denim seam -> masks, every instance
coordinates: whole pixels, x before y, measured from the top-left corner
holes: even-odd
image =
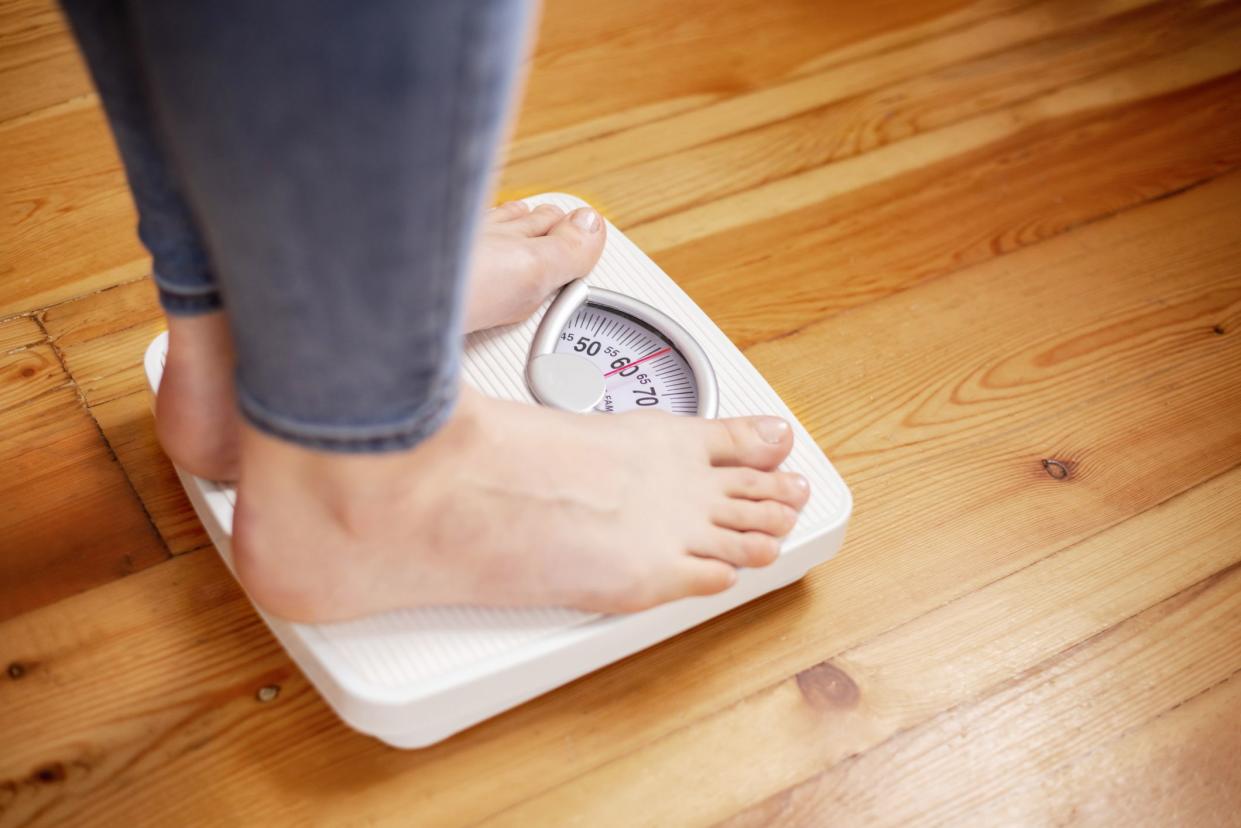
[[[186,298],[197,296],[203,296],[220,293],[216,284],[208,284],[197,286],[185,286],[173,284],[157,273],[153,273],[152,278],[159,289],[166,293]]]
[[[190,297],[182,297],[159,290],[159,302],[165,313],[171,316],[187,316],[213,312],[223,308],[223,302],[218,294]]]
[[[171,286],[157,273],[153,273],[152,278],[157,290],[160,304],[166,313],[175,316],[187,316],[213,312],[223,307],[223,301],[218,287],[214,285],[206,285],[199,287],[187,287]]]

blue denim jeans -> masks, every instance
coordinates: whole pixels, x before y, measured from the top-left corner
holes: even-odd
[[[351,452],[409,448],[433,432],[449,414],[457,392],[465,280],[478,217],[484,207],[532,12],[529,0],[212,0],[205,2],[158,0],[62,0],[96,83],[120,152],[139,214],[139,235],[153,257],[154,278],[167,314],[193,314],[225,309],[238,358],[237,386],[242,412],[257,428],[310,447]]]

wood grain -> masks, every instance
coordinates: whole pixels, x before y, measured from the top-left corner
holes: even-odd
[[[1020,367],[1031,373],[1024,382],[978,404],[971,416],[945,416],[960,395],[945,394],[937,408],[916,394],[876,394],[872,407],[925,413],[934,425],[920,431],[919,416],[902,417],[918,429],[901,440],[886,421],[849,433],[841,463],[859,498],[854,535],[847,554],[806,581],[425,752],[399,754],[348,731],[296,681],[282,716],[258,737],[212,705],[189,752],[179,717],[163,718],[168,694],[187,684],[208,700],[221,695],[239,712],[256,682],[282,670],[278,656],[255,664],[254,653],[273,653],[269,638],[238,597],[215,610],[165,599],[168,615],[142,624],[147,645],[157,655],[193,646],[194,660],[152,656],[143,669],[55,701],[72,720],[71,732],[99,734],[100,745],[18,739],[40,747],[15,758],[14,779],[45,763],[91,763],[85,756],[122,756],[144,768],[169,768],[144,777],[142,811],[158,821],[191,806],[205,821],[227,818],[237,801],[184,789],[175,770],[181,763],[209,763],[220,785],[248,790],[255,816],[305,816],[311,790],[316,814],[331,822],[363,808],[376,821],[397,821],[413,807],[430,824],[471,821],[541,793],[738,703],[789,676],[1037,562],[1230,469],[1236,459],[1241,385],[1219,379],[1237,371],[1237,338],[1212,333],[1213,324],[1235,324],[1236,288],[1228,289],[1227,237],[1215,232],[1241,197],[1241,178],[1231,178],[1119,216],[1011,257],[870,305],[822,325],[839,334],[835,347],[867,361],[866,346],[887,349],[883,365],[904,366],[908,376],[1006,377]],[[818,352],[815,329],[751,350],[819,435],[835,440],[830,424],[850,421],[852,398],[826,394],[797,397],[797,371],[814,369],[790,355]],[[70,630],[95,613],[94,597],[118,606],[160,601],[145,594],[193,590],[236,595],[220,568],[189,563],[198,577],[174,575],[169,563],[153,569],[144,583],[132,578],[57,606]],[[45,792],[59,821],[86,818],[78,803],[87,800],[92,814],[120,818],[134,801],[107,792],[125,787],[101,770],[106,780],[81,801],[72,780]],[[1070,289],[1077,299],[1047,326],[1013,326],[1002,315],[986,323],[1018,294],[1012,315],[1059,300]],[[4,631],[16,657],[50,664],[31,632],[49,625],[26,615]],[[1147,293],[1160,262],[1180,262],[1186,296],[1157,302]],[[938,317],[936,326],[899,325],[883,343],[863,335],[912,306]],[[51,704],[33,683],[6,706],[18,719],[0,725],[24,733],[27,706]],[[82,659],[115,659],[130,637],[122,633],[86,647]],[[1161,435],[1160,414],[1177,420],[1176,436],[1150,455],[1141,434]],[[1065,482],[1050,478],[1038,462],[1049,455],[1073,464],[1076,475]],[[1130,254],[1107,278],[1098,275],[1123,240]],[[1160,228],[1164,260],[1146,262],[1152,227]],[[1120,354],[1129,354],[1134,373],[1108,384]],[[248,782],[259,750],[267,775],[261,783]],[[1169,376],[1171,368],[1188,360],[1197,367],[1192,376]],[[1064,393],[1076,383],[1097,389],[1083,400]],[[883,372],[894,390],[902,384],[900,371]],[[957,344],[959,330],[973,330],[973,342]],[[116,696],[127,700],[124,715],[110,706]],[[118,715],[132,725],[103,730]],[[108,621],[126,630],[127,612]],[[842,387],[827,376],[815,388]],[[931,389],[959,383],[928,379]]]
[[[1228,127],[1238,96],[1238,80],[1233,78],[1124,109],[1063,120],[1000,142],[982,150],[773,219],[751,224],[744,234],[723,233],[663,252],[658,259],[668,271],[681,274],[682,283],[735,341],[750,345],[782,336],[828,316],[1034,244],[1165,193],[1191,187],[1235,166],[1241,153],[1236,131]]]
[[[62,368],[56,354],[32,318],[18,318],[0,324],[0,406],[0,588],[0,618],[9,618],[162,561],[167,556],[141,505]]]
[[[1151,42],[1155,33],[1171,38],[1201,37],[1201,22],[1221,15],[1211,12],[1189,14],[1185,8],[1156,6],[1147,13],[1129,13],[1147,0],[1125,0],[1109,3],[1057,4],[1058,15],[1050,15],[1046,5],[976,4],[941,37],[906,38],[897,43],[866,41],[861,49],[831,51],[820,68],[646,122],[530,158],[524,142],[518,140],[501,185],[516,192],[587,185],[618,222],[629,224],[651,214],[675,212],[677,200],[686,198],[684,181],[696,182],[699,201],[711,192],[744,189],[744,174],[760,181],[780,176],[782,170],[804,170],[1032,95],[1030,90],[1047,90],[1139,56],[1160,54]],[[672,186],[640,188],[624,168],[677,174]],[[689,156],[678,153],[691,147],[697,150]]]
[[[0,324],[0,352],[9,354],[45,340],[46,336],[43,330],[33,318],[27,317],[15,317]]]
[[[518,135],[555,132],[572,125],[594,122],[609,132],[617,126],[616,112],[634,110],[648,114],[653,105],[663,112],[669,101],[723,97],[784,78],[828,54],[879,37],[892,30],[923,23],[970,5],[962,0],[929,0],[915,4],[892,0],[875,0],[864,7],[848,5],[829,6],[813,2],[772,3],[734,2],[725,8],[710,0],[691,0],[671,6],[660,0],[635,0],[625,3],[598,5],[586,15],[567,2],[549,2],[544,10],[526,106],[518,124]],[[961,16],[967,19],[1012,4],[988,2]],[[572,134],[575,141],[586,137],[580,129]]]
[[[142,361],[148,344],[165,328],[156,293],[149,280],[139,280],[50,308],[42,314],[42,322],[101,430],[140,497],[171,554],[177,554],[207,545],[208,539],[156,438]]]
[[[1241,674],[1241,568],[1234,564],[1185,592],[1165,600],[1045,664],[1041,664],[989,696],[962,710],[954,710],[844,764],[732,821],[736,825],[800,824],[819,825],[826,819],[882,825],[905,825],[913,821],[960,824],[962,813],[989,805],[1003,793],[1016,794],[1042,783],[1040,777],[1153,720]],[[1227,805],[1237,802],[1234,785],[1219,784],[1211,801],[1194,803],[1210,823],[1224,825],[1237,816]]]
[[[1044,814],[1049,822],[1105,826],[1121,823],[1181,824],[1217,828],[1232,826],[1241,810],[1241,729],[1237,729],[1237,712],[1241,707],[1241,682],[1235,672],[1231,677],[1082,755],[965,814],[959,824],[993,825],[1035,813]]]
[[[715,4],[699,0],[678,9],[681,25],[666,26],[667,11],[659,0],[645,0],[594,9],[589,17],[574,13],[567,2],[547,7],[526,106],[517,127],[518,136],[564,130],[573,141],[641,119],[657,117],[781,78],[830,49],[848,47],[895,26],[933,19],[939,12],[966,5],[962,0],[937,0],[913,5],[893,0],[872,3],[866,14],[829,10],[813,3],[735,3],[729,14],[719,14]],[[0,77],[14,92],[8,111],[23,116],[4,120],[5,101],[0,98],[0,169],[13,172],[0,178],[5,210],[2,239],[12,258],[0,271],[0,317],[32,310],[145,275],[150,262],[134,236],[135,219],[116,154],[94,96],[85,94],[84,76],[57,11],[39,0],[12,5],[0,19],[0,48],[8,47],[8,63],[0,62]],[[61,78],[46,90],[31,89],[32,78]],[[755,32],[780,49],[752,50]],[[60,243],[69,237],[76,241],[68,252]],[[583,87],[602,91],[582,96]]]
[[[740,825],[796,824],[912,822],[907,813],[893,819],[874,807],[877,800],[888,806],[887,772],[854,778],[853,757],[884,751],[917,727],[930,728],[956,710],[996,693],[1007,692],[1012,679],[1036,674],[1075,648],[1086,646],[1156,602],[1173,597],[1241,561],[1241,526],[1228,515],[1241,474],[1234,471],[846,651],[840,652],[709,717],[497,815],[488,825],[529,825],[567,814],[579,825],[707,825],[750,807]],[[841,783],[858,792],[874,787],[870,811],[838,812],[835,800]],[[1237,634],[1222,623],[1212,639],[1223,646],[1235,646]],[[739,762],[758,743],[771,761]],[[710,797],[691,794],[704,778],[714,780]],[[1241,669],[1241,656],[1217,659],[1224,669]],[[1015,778],[1029,779],[1035,767],[1008,768]],[[1010,748],[1012,761],[1033,763],[1035,757]],[[1014,790],[997,781],[991,793]],[[636,777],[645,780],[640,787],[625,784]],[[961,773],[962,785],[979,776]],[[905,766],[904,756],[886,767]]]
[[[583,190],[628,228],[742,346],[782,335],[812,320],[1038,241],[1166,192],[1191,186],[1237,164],[1241,150],[1235,123],[1239,96],[1236,52],[1228,46],[1241,35],[1241,18],[1235,5],[1199,9],[1162,5],[1114,17],[1007,51],[989,52],[991,28],[961,47],[982,56],[888,86],[864,86],[869,91],[760,128],[737,112],[720,113],[715,130],[741,120],[734,137],[693,145],[693,152],[678,152],[603,174],[594,156],[564,160],[557,179],[551,166],[533,172],[520,162],[509,169],[517,193],[551,186]],[[697,128],[683,118],[670,119],[662,135],[621,132],[598,152],[609,157],[627,151],[655,154],[669,141],[674,149]],[[702,218],[701,239],[662,238],[658,228],[696,222]],[[838,93],[821,83],[796,93],[806,106]],[[729,215],[745,206],[718,197],[737,191],[760,217]],[[815,202],[791,212],[782,185]],[[765,114],[779,103],[758,99],[736,109]],[[1029,19],[1047,18],[1042,6],[1022,10]],[[963,114],[993,106],[992,114],[969,119]],[[713,207],[708,216],[692,208],[701,200]],[[733,221],[748,222],[743,233],[734,232]],[[1113,94],[1123,87],[1128,104]],[[561,152],[545,163],[560,164]]]
[[[1190,310],[1191,302],[1167,302],[1165,313],[1152,313],[1150,290],[1165,280],[1163,271],[1133,269],[1144,250],[1131,248],[1114,276],[1089,278],[1124,240],[1165,226],[1172,205],[1158,204],[1019,255],[1044,266],[985,267],[866,307],[796,336],[749,351],[752,359],[781,389],[814,389],[814,396],[785,391],[801,418],[830,450],[853,489],[857,505],[848,553],[810,578],[816,589],[799,614],[767,629],[746,618],[724,637],[733,658],[743,652],[767,670],[782,651],[834,660],[873,618],[876,628],[969,594],[989,603],[989,585],[1055,549],[1089,557],[1108,513],[1119,521],[1204,478],[1175,480],[1192,467],[1215,475],[1234,466],[1241,437],[1241,399],[1233,345],[1221,350],[1210,326],[1241,314],[1238,273],[1224,260],[1214,266],[1231,286],[1220,293],[1204,271],[1180,274],[1185,283],[1196,281],[1211,306]],[[602,794],[642,768],[653,777],[640,788],[653,824],[695,824],[763,789],[764,772],[731,760],[761,738],[774,760],[766,770],[779,781],[799,766],[799,755],[822,756],[824,741],[805,738],[804,719],[773,723],[759,704],[747,701],[726,710],[712,725],[697,721],[658,744],[583,776],[514,812],[511,824],[551,813],[581,813],[584,824],[608,823],[607,814],[584,803],[617,804],[624,794]],[[946,614],[962,647],[997,670],[984,682],[1021,672],[1021,627],[1001,638],[1009,653],[967,634],[979,623],[961,605]],[[1180,256],[1211,255],[1197,244],[1229,221],[1241,192],[1241,179],[1193,194],[1201,226],[1185,234]],[[1159,428],[1154,411],[1162,408],[1182,419],[1200,401],[1204,407],[1202,424],[1178,435],[1180,449],[1162,443],[1162,458],[1145,458],[1135,429]],[[928,709],[902,711],[912,718],[959,701],[951,695],[977,691],[963,665],[948,660],[942,698],[936,702],[929,663],[918,663],[906,682],[912,694],[926,682]],[[909,725],[909,720],[876,716],[831,733],[826,750],[862,750],[867,740]],[[1033,312],[1072,285],[1079,302],[1040,327],[1006,317],[989,297],[1022,295],[1012,313]],[[1227,387],[1227,400],[1198,398],[1162,373],[1185,360],[1203,371],[1221,370],[1234,379],[1223,382],[1203,377],[1204,387]],[[1025,611],[1039,611],[1040,588],[1020,579],[1018,588],[1001,601],[996,619],[1023,620]],[[861,387],[861,380],[804,357],[830,349],[866,379],[867,400],[831,393],[832,389]],[[911,649],[951,658],[957,643],[936,623],[936,639],[919,640]],[[1216,447],[1224,462],[1208,472],[1194,457],[1209,432],[1226,441]],[[1127,538],[1102,541],[1116,556],[1113,565],[1140,568]],[[721,778],[709,796],[689,795],[700,768]],[[1040,462],[1056,457],[1074,470],[1068,481],[1053,480]],[[1233,520],[1224,503],[1235,497],[1235,479],[1211,505],[1221,520]],[[1091,618],[1103,618],[1102,578],[1094,577]],[[1120,376],[1108,351],[1129,353],[1134,374]],[[876,338],[876,324],[896,317],[907,321]],[[1198,579],[1232,562],[1227,556],[1191,576]],[[1131,426],[1115,412],[1148,412]],[[911,385],[910,377],[926,377],[926,393]],[[1079,613],[1071,595],[1064,595],[1065,612]],[[876,414],[875,421],[858,420],[857,407]],[[1167,545],[1155,543],[1147,554],[1167,555]],[[1039,643],[1051,647],[1074,643],[1053,638]],[[951,332],[965,330],[969,338],[950,342]],[[1182,346],[1196,349],[1193,357],[1175,355]],[[831,331],[831,345],[811,338]],[[878,377],[869,367],[892,366]],[[790,659],[784,676],[798,672]],[[1174,531],[1164,544],[1182,540]],[[1051,580],[1038,569],[1030,577]]]
[[[652,139],[667,153],[670,140],[690,141],[679,146],[692,146],[704,126],[716,137],[746,126],[735,120],[745,113],[767,112],[765,118],[775,118],[799,110],[802,89],[823,83],[823,69],[839,67],[922,41],[939,42],[981,25],[989,29],[985,39],[991,42],[1022,36],[1016,30],[1057,24],[1052,20],[1073,16],[1072,6],[1013,25],[1005,15],[1021,6],[1025,0],[982,0],[978,2],[912,7],[877,6],[861,32],[843,25],[830,32],[834,48],[800,65],[789,77],[776,77],[765,83],[751,83],[748,91],[728,96],[705,91],[617,110],[601,108],[605,114],[573,117],[567,126],[538,126],[542,87],[554,87],[545,54],[557,52],[550,44],[562,21],[572,21],[573,15],[556,0],[546,5],[530,86],[507,157],[513,165],[543,155],[555,165],[549,172],[555,177],[578,170],[583,165],[606,164],[609,170],[626,159],[641,160],[652,156],[647,142]],[[1099,13],[1104,15],[1154,0],[1110,0]],[[616,87],[614,76],[600,75],[594,88],[605,95]],[[892,26],[896,19],[911,13],[917,15],[937,11],[918,23]],[[736,125],[721,132],[707,125],[719,121]],[[876,61],[865,70],[886,71],[887,61]],[[751,94],[763,97],[762,107],[751,106]],[[669,57],[667,50],[657,50],[655,62]],[[945,52],[959,51],[964,44],[954,42]],[[672,119],[684,113],[691,113],[689,122]],[[593,106],[598,104],[580,97],[573,102]],[[933,61],[933,49],[917,58]],[[705,119],[696,118],[692,111],[701,109]],[[612,141],[612,136],[626,134],[626,140]],[[688,131],[688,138],[676,137]]]
[[[144,391],[147,387],[142,364],[146,347],[165,327],[154,286],[147,280],[140,280],[47,309],[41,316],[42,323],[64,359],[87,403],[92,406]]]
[[[66,36],[65,22],[58,9],[44,0],[5,0],[0,6],[0,121],[5,121],[62,103],[72,98],[92,94],[90,82],[72,40]]]
[[[5,257],[0,267],[0,317],[31,311],[149,274],[149,259],[136,238],[136,217],[122,170],[100,109],[92,98],[77,98],[65,104],[40,111],[23,119],[0,123],[0,169],[6,170],[0,184],[5,212],[2,236]]]
[[[91,406],[90,412],[141,500],[152,522],[170,553],[175,555],[201,548],[210,544],[210,540],[193,510],[171,463],[157,440],[148,394],[144,390]]]
[[[548,5],[523,112],[500,183],[504,194],[564,189],[589,197],[645,246],[745,349],[843,471],[857,504],[844,553],[805,580],[422,752],[395,752],[344,727],[282,652],[209,547],[155,441],[141,377],[141,351],[162,325],[115,152],[58,14],[46,0],[7,0],[0,20],[0,500],[0,825],[269,824],[743,825],[904,824],[1231,824],[1241,789],[1236,720],[1241,649],[1241,470],[1241,130],[1241,4],[1232,0],[948,0],[827,4],[799,0]]]
[[[1221,35],[1194,49],[1189,57],[1171,56],[1025,101],[995,113],[985,114],[882,147],[855,158],[784,177],[654,220],[640,223],[631,230],[635,240],[646,249],[656,251],[804,208],[835,196],[971,152],[1045,122],[1093,110],[1109,102],[1121,104],[1173,92],[1239,71],[1241,62],[1232,46],[1234,36]]]

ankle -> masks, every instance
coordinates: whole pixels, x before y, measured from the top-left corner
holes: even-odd
[[[339,574],[327,570],[330,561],[313,556],[313,551],[272,532],[258,515],[252,514],[245,497],[239,498],[234,517],[231,543],[232,561],[236,577],[253,602],[263,610],[290,621],[311,623],[328,619],[319,616],[323,608],[332,606],[331,588]]]
[[[478,432],[479,417],[470,403],[456,408],[447,422],[426,440],[410,449],[356,453],[325,450],[306,446],[269,434],[245,422],[241,424],[241,486],[261,502],[269,498],[284,502],[288,493],[324,512],[345,529],[359,522],[348,515],[349,508],[383,503],[409,484],[428,452],[462,450],[470,435]]]

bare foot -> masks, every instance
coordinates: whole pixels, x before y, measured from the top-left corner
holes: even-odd
[[[163,449],[178,467],[194,475],[212,480],[232,480],[236,478],[239,451],[238,428],[239,417],[234,388],[234,352],[227,320],[222,311],[199,315],[168,317],[169,346],[156,403],[156,431]]]
[[[598,416],[572,415],[533,406],[494,400],[466,388],[450,421],[427,441],[407,452],[361,455],[312,452],[243,426],[242,472],[234,523],[233,554],[238,577],[260,607],[298,622],[340,620],[400,607],[460,602],[496,605],[560,605],[600,611],[633,611],[685,596],[719,592],[735,582],[735,567],[768,565],[778,556],[779,538],[791,530],[809,492],[804,478],[774,470],[792,448],[791,430],[781,419],[761,417],[713,420],[644,413]]]
[[[472,270],[465,316],[466,332],[522,320],[535,310],[558,287],[589,272],[600,256],[607,231],[596,211],[582,207],[568,214],[548,204],[532,210],[522,202],[509,202],[486,212],[480,232]],[[157,403],[157,434],[167,454],[183,470],[207,479],[229,481],[237,480],[240,418],[237,412],[233,383],[234,357],[232,343],[223,311],[191,317],[169,317],[169,351]]]
[[[586,275],[601,256],[606,234],[605,224],[592,208],[579,208],[568,214],[553,205],[541,205],[532,210],[524,202],[507,202],[485,213],[472,268],[465,315],[466,332],[518,322],[528,317],[555,290],[572,280]]]

